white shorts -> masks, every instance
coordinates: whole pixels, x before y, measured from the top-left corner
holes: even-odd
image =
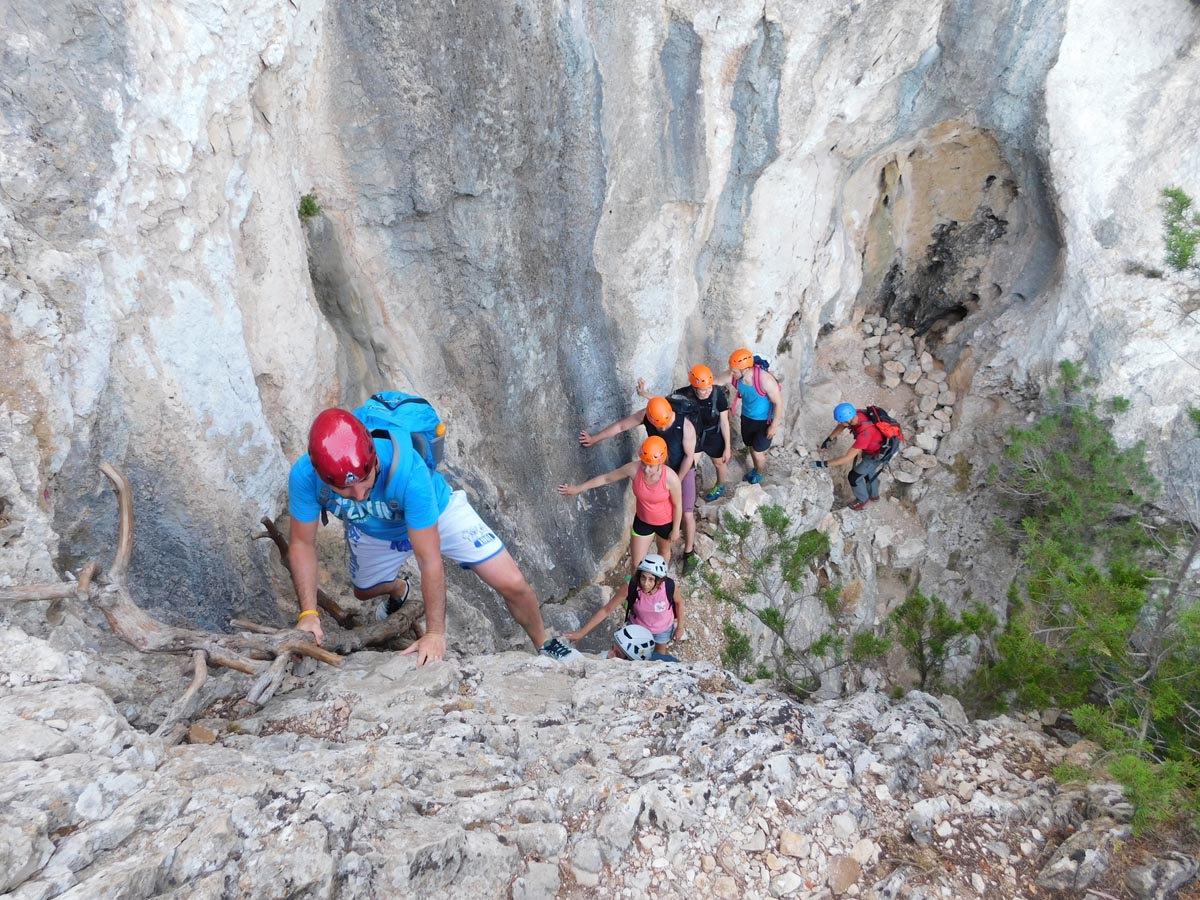
[[[463,491],[455,490],[437,522],[442,554],[460,564],[464,570],[494,557],[505,549],[504,544],[472,508]],[[395,580],[401,567],[413,554],[411,543],[407,539],[391,541],[367,535],[351,523],[346,523],[345,532],[349,554],[351,580],[357,590],[368,590]]]

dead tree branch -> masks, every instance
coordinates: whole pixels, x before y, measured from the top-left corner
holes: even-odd
[[[281,655],[275,659],[259,678],[248,692],[246,698],[249,702],[259,706],[265,705],[278,689],[285,677],[291,669],[293,658],[289,655]]]
[[[410,600],[398,611],[382,621],[351,629],[343,629],[333,626],[325,630],[323,647],[343,655],[360,650],[393,645],[395,641],[412,640],[411,634],[425,614],[424,603],[419,600]],[[230,622],[232,628],[257,634],[273,636],[299,633],[289,629],[279,629],[242,619],[235,619]]]
[[[174,727],[195,714],[198,696],[208,677],[208,670],[206,662],[206,655],[203,651],[197,650],[192,653],[193,659],[194,673],[192,681],[185,693],[178,699],[154,733],[156,737],[167,738],[169,734],[172,739],[168,739],[169,744],[177,743],[184,732]]]
[[[264,517],[260,520],[266,531],[255,536],[255,540],[266,538],[270,539],[275,545],[279,553],[282,564],[287,571],[291,574],[291,568],[289,558],[289,543],[270,517]],[[349,627],[351,614],[345,610],[332,598],[325,592],[318,587],[317,594],[318,607],[326,612],[344,627]]]
[[[0,589],[0,602],[23,602],[45,600],[56,600],[77,598],[82,600],[87,598],[90,591],[92,581],[98,569],[96,562],[90,562],[81,570],[77,581],[52,584],[13,586]]]

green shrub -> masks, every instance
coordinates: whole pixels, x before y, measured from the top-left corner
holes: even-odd
[[[1200,215],[1193,208],[1192,198],[1177,186],[1162,190],[1162,200],[1164,239],[1166,250],[1165,258],[1167,265],[1179,272],[1197,266],[1196,252],[1200,237]]]
[[[782,507],[768,503],[758,510],[768,537],[764,544],[748,542],[754,523],[726,512],[721,519],[723,528],[717,539],[727,545],[743,573],[732,590],[725,589],[711,569],[701,575],[714,598],[729,603],[740,611],[756,617],[772,636],[767,648],[772,663],[771,676],[778,679],[785,689],[804,697],[819,687],[822,674],[848,663],[863,664],[888,650],[891,642],[870,634],[850,636],[840,619],[841,588],[830,584],[812,593],[813,572],[828,556],[831,546],[827,535],[817,530],[793,534],[791,520]],[[835,627],[806,646],[797,646],[788,629],[799,604],[815,600],[825,605]],[[735,669],[749,659],[750,639],[727,622],[722,658],[726,665]],[[752,610],[743,599],[756,594],[766,598],[760,609]]]
[[[303,220],[309,219],[321,214],[322,210],[314,193],[308,193],[301,196],[299,203],[299,217]]]
[[[905,651],[917,671],[921,690],[941,688],[945,665],[951,654],[963,652],[970,637],[985,639],[997,625],[995,617],[981,604],[975,604],[971,609],[959,616],[952,615],[941,599],[916,590],[894,610],[889,619],[889,628],[896,640]]]
[[[1074,363],[1063,362],[1044,417],[1029,427],[1010,431],[1004,463],[994,482],[1007,496],[1021,537],[1021,567],[1009,591],[1008,621],[972,684],[974,696],[995,710],[1009,705],[1071,708],[1076,727],[1110,754],[1112,775],[1121,781],[1136,809],[1135,826],[1140,830],[1171,820],[1172,810],[1195,809],[1198,785],[1193,762],[1200,747],[1200,607],[1188,594],[1186,573],[1200,546],[1195,523],[1145,525],[1143,514],[1158,489],[1147,468],[1143,445],[1120,448],[1092,390],[1095,381]],[[1102,406],[1107,415],[1121,414],[1130,405],[1121,397]],[[1200,437],[1200,415],[1188,412]],[[936,608],[926,616],[937,624]]]
[[[1086,782],[1090,780],[1090,772],[1085,768],[1076,764],[1064,762],[1056,766],[1052,771],[1052,776],[1057,784],[1066,784],[1074,782]]]
[[[721,651],[721,658],[723,665],[738,674],[742,666],[751,656],[751,648],[749,636],[737,628],[729,619],[723,625],[725,644]]]

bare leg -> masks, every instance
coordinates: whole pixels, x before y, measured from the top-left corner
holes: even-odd
[[[726,463],[721,462],[719,458],[713,459],[713,463],[716,474],[717,484],[722,484],[726,481],[728,467]]]
[[[643,536],[635,534],[631,536],[630,549],[632,576],[636,578],[637,574],[637,567],[649,550],[652,542],[652,537],[656,538],[659,542],[659,548],[661,553],[661,539],[653,535]],[[669,560],[669,543],[667,556]]]
[[[694,510],[683,513],[682,521],[684,538],[684,549],[685,553],[689,553],[693,550],[696,527],[696,519]]]
[[[655,644],[655,652],[662,654],[665,654],[669,645],[667,643]]]
[[[389,595],[399,598],[404,596],[406,591],[407,579],[399,577],[392,582],[375,586],[369,589],[354,588],[353,592],[356,599],[367,600]]]
[[[505,550],[482,563],[471,566],[472,571],[483,581],[499,593],[504,600],[513,618],[525,631],[536,647],[540,649],[547,640],[547,636],[536,595],[510,554]]]
[[[656,548],[667,564],[669,565],[671,558],[671,543],[669,539],[660,537],[655,535]],[[636,567],[635,572],[636,575]]]
[[[767,457],[765,452],[761,452],[751,449],[750,453],[754,468],[761,474],[766,475]]]

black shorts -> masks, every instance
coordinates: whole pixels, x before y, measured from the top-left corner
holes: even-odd
[[[718,459],[725,453],[725,441],[720,429],[715,429],[707,434],[704,438],[703,442],[697,447],[698,451],[702,452],[714,459]]]
[[[766,436],[771,424],[765,420],[756,420],[741,416],[741,430],[742,440],[745,445],[758,452],[764,452],[772,445],[772,440]]]
[[[673,520],[661,525],[652,525],[645,522],[635,515],[632,528],[632,534],[639,537],[647,537],[655,535],[665,540],[669,540],[673,529]]]

